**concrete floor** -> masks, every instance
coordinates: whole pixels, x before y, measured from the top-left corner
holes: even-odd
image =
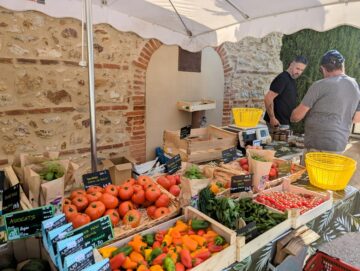
[[[358,162],[357,167],[357,169],[352,178],[349,184],[357,188],[358,189],[360,189],[360,139],[352,139],[348,145],[345,152],[344,151],[344,155],[349,157],[357,161]]]

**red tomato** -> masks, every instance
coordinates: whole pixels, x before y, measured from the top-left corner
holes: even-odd
[[[149,206],[147,209],[147,215],[151,218],[153,218],[156,210],[157,209],[156,206]]]
[[[161,208],[157,208],[154,213],[154,218],[156,219],[161,217],[169,213],[170,212],[168,208],[164,207],[159,207]]]
[[[71,222],[72,223],[74,228],[78,228],[89,223],[91,221],[90,217],[86,214],[80,213],[78,213],[72,217]]]
[[[170,188],[170,182],[166,177],[162,176],[157,179],[157,183],[159,184],[167,190]]]
[[[176,180],[174,176],[170,175],[167,175],[166,177],[169,181],[170,183],[169,188],[174,185],[176,184]]]
[[[107,209],[114,209],[118,206],[119,202],[118,198],[110,194],[106,193],[104,193],[100,199],[101,203],[102,201],[106,208]]]
[[[127,212],[131,210],[135,209],[133,203],[130,201],[126,201],[122,202],[119,206],[118,211],[119,211],[119,215],[122,217],[124,217]]]
[[[63,213],[65,214],[66,220],[67,222],[71,221],[72,217],[78,213],[76,206],[72,204],[68,204],[63,207]]]
[[[86,208],[85,213],[90,217],[92,221],[97,219],[101,217],[104,213],[106,208],[105,207],[104,203],[100,201],[95,201],[91,203],[90,203],[88,207]]]
[[[88,201],[87,197],[83,195],[79,195],[75,197],[72,200],[72,204],[75,205],[79,213],[80,212],[82,211],[85,210],[88,205],[89,202]]]
[[[127,212],[123,219],[123,223],[126,225],[130,225],[132,228],[136,228],[140,223],[141,215],[139,211],[135,210],[131,210]]]
[[[144,190],[143,189],[143,187],[139,184],[135,184],[132,186],[134,191]]]
[[[248,159],[246,158],[241,158],[239,161],[240,166],[243,166],[244,164],[248,164]]]
[[[144,190],[141,190],[134,192],[133,197],[132,195],[131,199],[134,203],[139,204],[139,205],[144,203],[145,201],[145,194]]]
[[[112,195],[116,197],[118,196],[118,191],[117,186],[116,186],[112,184],[111,184],[105,187],[105,193],[111,194]]]
[[[126,181],[124,184],[133,185],[137,182],[136,181],[134,178],[131,178],[127,180]]]
[[[170,202],[170,198],[165,194],[163,194],[156,200],[155,205],[155,206],[159,208],[160,207],[168,207]]]
[[[127,184],[123,184],[125,185],[120,186],[119,191],[119,195],[120,199],[125,201],[126,200],[130,200],[134,192],[134,190],[132,186]]]
[[[81,189],[77,189],[77,190],[72,191],[70,197],[70,199],[72,199],[76,197],[77,196],[82,196],[86,195],[86,192],[85,191]]]
[[[179,196],[181,191],[178,185],[172,185],[169,190],[170,193],[177,197],[178,196]]]
[[[159,190],[156,186],[156,188],[151,188],[146,190],[145,194],[146,200],[151,201],[149,202],[154,202],[158,199],[161,194],[160,188]]]
[[[100,192],[94,192],[90,193],[87,193],[86,196],[89,202],[89,203],[100,200],[100,199],[102,195],[102,193]]]
[[[244,164],[241,166],[243,170],[248,171],[249,169],[249,165],[248,164]]]
[[[112,223],[113,227],[117,225],[119,223],[120,219],[118,212],[114,209],[110,209],[106,211],[104,215],[109,215]]]
[[[89,193],[95,192],[99,192],[103,193],[104,192],[104,188],[103,188],[99,186],[92,186],[88,188],[86,192]]]

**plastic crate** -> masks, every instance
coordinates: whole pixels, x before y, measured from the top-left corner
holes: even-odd
[[[320,251],[317,251],[307,262],[303,270],[304,271],[360,271],[360,268],[355,267],[340,260]]]

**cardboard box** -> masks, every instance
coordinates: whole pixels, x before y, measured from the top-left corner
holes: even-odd
[[[114,158],[106,159],[102,161],[103,169],[107,169],[109,170],[112,181],[112,183],[116,185],[120,185],[124,179],[125,180],[126,180],[132,177],[132,172],[133,164],[135,163],[133,159],[129,157],[116,157],[118,158]]]

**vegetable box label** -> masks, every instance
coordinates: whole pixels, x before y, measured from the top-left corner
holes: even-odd
[[[182,127],[180,130],[180,139],[183,139],[187,137],[191,134],[191,125],[189,125]]]
[[[68,233],[67,237],[68,237],[81,233],[83,233],[85,244],[86,247],[91,246],[95,248],[112,239],[113,239],[114,234],[110,218],[107,214],[107,216],[102,217],[90,223],[72,231]]]
[[[41,222],[49,218],[53,217],[54,213],[54,207],[50,205],[41,207],[29,210],[16,212],[8,214],[4,216],[8,240],[14,240],[29,237],[35,235],[41,234]]]
[[[255,238],[259,235],[256,223],[255,221],[252,221],[244,227],[240,229],[236,230],[238,236],[239,235],[245,236],[245,242],[248,242]]]
[[[65,257],[78,251],[81,250],[86,247],[84,244],[84,237],[82,233],[80,233],[65,239],[61,240],[57,243],[57,249],[58,253],[56,256],[56,261],[58,268],[62,271]]]
[[[17,210],[20,206],[19,201],[20,203],[20,184],[17,184],[9,188],[3,192],[3,208],[2,213],[4,214],[12,212],[15,210]]]
[[[108,170],[102,170],[104,171],[93,172],[95,173],[84,174],[82,177],[85,188],[85,190],[89,188],[91,186],[99,186],[104,187],[110,184],[112,184],[111,178]]]
[[[64,260],[64,271],[75,271],[82,270],[94,264],[95,262],[93,251],[92,247],[86,247],[86,248],[76,252],[76,253],[66,256]]]
[[[236,159],[237,158],[236,149],[237,148],[233,147],[222,151],[222,158],[224,162],[224,163],[228,163]]]
[[[179,154],[177,154],[166,162],[166,167],[168,174],[173,174],[179,170],[181,169],[181,158]]]
[[[84,271],[111,271],[109,259],[108,258],[103,260],[99,262],[98,262],[91,266],[83,270]]]
[[[252,183],[252,174],[249,174],[245,175],[231,176],[231,181],[230,192],[232,193],[245,192],[249,192],[251,191],[253,186]]]
[[[65,214],[60,214],[53,217],[42,222],[42,238],[44,246],[48,251],[48,232],[65,224],[66,224]]]

